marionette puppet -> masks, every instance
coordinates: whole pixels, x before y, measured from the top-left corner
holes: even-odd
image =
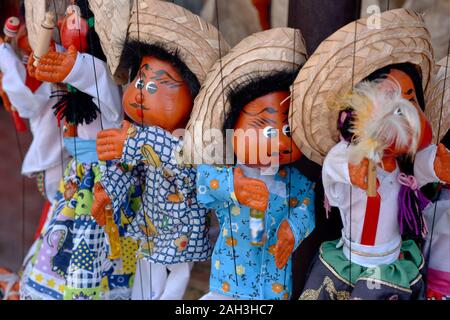
[[[322,175],[325,195],[329,205],[339,208],[343,225],[341,240],[323,242],[300,299],[414,299],[419,297],[423,287],[422,275],[424,260],[414,240],[420,241],[427,229],[421,214],[428,202],[419,189],[423,185],[448,179],[439,168],[446,159],[442,152],[436,152],[436,146],[431,145],[431,128],[423,112],[425,106],[424,97],[429,90],[433,59],[429,35],[421,17],[411,10],[399,9],[382,13],[380,17],[381,29],[367,24],[367,19],[361,19],[342,28],[322,42],[299,73],[293,87],[294,93],[293,136],[302,153],[323,166]]]
[[[424,194],[432,201],[423,211],[424,218],[428,226],[428,232],[423,248],[423,254],[427,265],[426,280],[426,298],[430,300],[446,300],[450,299],[450,195],[449,184],[435,183],[423,187]],[[433,131],[433,141],[440,141],[444,145],[439,147],[437,152],[441,152],[445,155],[445,148],[449,149],[450,137],[449,129],[450,127],[450,91],[449,87],[450,83],[450,56],[448,56],[436,63],[436,72],[427,101],[427,106],[425,110],[426,117],[430,121]],[[450,170],[448,163],[445,170]]]
[[[97,149],[100,160],[112,160],[116,167],[110,167],[103,173],[101,181],[103,188],[96,193],[93,211],[99,223],[104,220],[103,208],[110,200],[114,209],[120,205],[132,184],[144,184],[141,208],[129,231],[130,235],[140,242],[136,275],[131,299],[181,299],[186,289],[194,261],[206,261],[210,256],[210,245],[206,223],[206,210],[197,203],[195,191],[196,170],[182,162],[182,137],[175,135],[174,129],[183,129],[188,120],[196,96],[208,70],[219,57],[219,47],[226,52],[228,46],[214,27],[190,12],[174,4],[160,1],[147,0],[134,2],[127,36],[120,58],[116,63],[109,57],[110,65],[120,66],[112,73],[123,74],[122,70],[129,70],[129,84],[123,95],[122,106],[131,122],[125,121],[121,129],[103,131],[98,134]]]
[[[28,71],[26,66],[32,51],[26,26],[24,23],[19,25],[20,20],[11,16],[5,24],[4,30],[7,38],[12,39],[12,46],[1,38],[0,61],[0,68],[2,72],[2,96],[5,105],[10,105],[17,132],[28,130],[21,117],[29,120],[33,140],[23,160],[22,167],[22,174],[27,176],[36,178],[38,189],[47,200],[43,207],[38,227],[35,233],[37,238],[52,214],[51,202],[56,198],[61,196],[58,192],[59,182],[62,177],[63,167],[69,162],[69,155],[62,147],[62,131],[56,124],[51,107],[56,103],[56,99],[50,96],[54,86],[49,83],[42,83],[34,78]],[[39,246],[39,239],[37,239],[30,248],[23,262],[21,283],[25,283],[32,264],[30,260]]]
[[[44,30],[50,30],[53,23],[52,15],[59,17],[59,31],[65,52],[46,52],[43,42],[38,43],[28,66],[38,80],[66,85],[67,89],[54,92],[53,96],[59,99],[52,109],[56,116],[55,121],[64,121],[64,147],[73,158],[65,171],[60,187],[62,198],[55,202],[54,217],[45,232],[39,252],[36,256],[34,266],[27,283],[27,296],[32,299],[86,299],[115,298],[117,291],[117,298],[129,298],[130,289],[134,268],[133,240],[121,242],[118,226],[103,228],[90,216],[95,184],[99,182],[101,170],[98,160],[95,145],[96,135],[101,129],[119,127],[122,119],[122,112],[118,105],[120,100],[119,91],[108,70],[98,37],[94,29],[94,18],[87,1],[78,1],[66,7],[65,16],[50,11],[45,14]],[[127,255],[131,262],[127,264],[124,256],[112,251],[123,244],[122,253]],[[40,41],[48,39],[49,35],[44,32],[38,35]],[[38,1],[29,5],[39,6]],[[121,206],[119,216],[124,212]]]
[[[196,100],[188,127],[194,139],[191,149],[184,147],[186,156],[201,157],[203,163],[197,167],[197,200],[208,209],[214,209],[220,224],[220,233],[214,248],[211,265],[210,290],[202,299],[208,300],[221,299],[290,299],[292,287],[291,254],[314,229],[314,184],[299,172],[292,164],[302,156],[300,152],[291,139],[288,118],[290,103],[290,86],[307,57],[303,39],[299,31],[287,28],[279,28],[257,33],[244,39],[219,61],[212,68]],[[212,153],[205,156],[210,144],[204,130],[215,129],[226,136],[227,131],[233,133],[228,135],[223,161]],[[195,127],[203,128],[203,135],[197,135]],[[230,166],[224,166],[226,158],[231,159]]]
[[[26,68],[31,49],[25,24],[18,26],[15,42],[23,58],[18,56],[10,44],[0,39],[0,69],[2,73],[2,88],[7,97],[5,98],[16,110],[21,117],[29,119],[33,140],[22,165],[22,175],[37,177],[39,190],[50,202],[55,198],[62,173],[62,166],[68,163],[68,154],[62,151],[61,143],[57,140],[61,139],[61,132],[55,122],[51,108],[55,101],[50,98],[53,85],[46,83],[42,84],[30,75]],[[6,22],[5,30],[12,27]]]

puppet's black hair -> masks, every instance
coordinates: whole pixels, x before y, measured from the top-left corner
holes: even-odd
[[[412,239],[420,243],[422,239],[421,231],[425,229],[422,211],[428,202],[426,198],[419,190],[417,193],[413,190],[406,186],[402,185],[399,192],[398,201],[399,208],[404,208],[409,208],[409,215],[400,214],[400,209],[399,210],[399,223],[403,226],[402,235],[406,238]],[[421,76],[419,70],[412,64],[406,63],[388,65],[374,72],[363,80],[370,81],[386,78],[388,74],[393,68],[404,72],[410,76],[413,82],[418,103],[423,111],[425,108],[425,103]],[[353,135],[350,131],[354,116],[352,108],[348,108],[340,112],[337,125],[342,137],[349,143],[352,141]],[[413,164],[413,159],[409,156],[402,156],[397,158],[398,165],[401,172],[410,175],[414,175]],[[418,227],[414,227],[413,219]]]
[[[125,43],[121,58],[121,65],[130,71],[130,82],[136,77],[143,57],[146,56],[153,56],[161,60],[169,62],[179,71],[182,78],[186,83],[189,89],[192,99],[196,97],[200,89],[200,85],[199,81],[192,71],[188,68],[179,55],[178,51],[168,49],[162,44],[157,43],[151,44],[141,42],[134,40],[130,40]]]
[[[225,116],[225,118],[223,130],[233,129],[236,122],[244,106],[259,97],[278,91],[289,91],[290,86],[292,85],[300,69],[296,69],[294,70],[287,70],[274,72],[264,75],[250,77],[238,86],[232,87],[225,93],[228,98],[231,107],[229,112]]]
[[[90,124],[96,119],[100,111],[97,105],[93,101],[93,97],[72,87],[68,86],[69,90],[65,92],[58,91],[53,93],[51,97],[59,97],[58,102],[53,107],[54,113],[59,119],[63,118],[70,123],[78,125],[79,124]],[[94,20],[94,16],[91,10],[89,9],[87,0],[78,0],[76,4],[79,6],[82,18],[88,20],[89,28],[86,35],[88,46],[86,53],[87,53],[105,62],[106,58],[101,47],[99,36],[96,32],[93,24]],[[91,71],[94,72],[93,66]]]

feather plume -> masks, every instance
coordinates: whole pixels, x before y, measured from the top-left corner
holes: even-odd
[[[354,119],[351,124],[351,131],[354,136],[349,154],[349,160],[353,163],[359,163],[363,158],[367,158],[377,163],[381,162],[384,152],[388,147],[393,146],[397,149],[405,149],[407,154],[411,155],[415,153],[417,149],[420,133],[420,122],[418,112],[412,103],[402,97],[400,86],[396,82],[384,79],[382,83],[379,81],[364,81],[360,83],[355,87],[353,92],[344,97],[344,102],[342,106],[350,107],[354,112]]]

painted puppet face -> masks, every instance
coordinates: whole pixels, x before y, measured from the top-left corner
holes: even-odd
[[[68,49],[72,44],[76,47],[79,52],[86,52],[88,48],[87,34],[89,27],[87,21],[80,16],[78,6],[69,6],[63,19],[59,21],[59,26],[61,34],[61,41],[64,48]]]
[[[32,50],[30,45],[28,41],[28,36],[27,31],[25,25],[21,25],[18,31],[17,36],[17,45],[23,53],[24,54],[28,56],[32,53]]]
[[[172,131],[179,128],[183,128],[186,124],[193,105],[193,99],[187,85],[183,80],[179,72],[170,62],[164,61],[152,56],[145,56],[142,60],[138,73],[136,77],[124,92],[122,102],[125,113],[136,123],[148,126],[158,126],[168,131]]]
[[[289,91],[277,91],[258,98],[247,104],[243,109],[235,124],[235,130],[233,142],[234,151],[239,161],[248,165],[261,166],[267,165],[266,159],[277,160],[280,165],[292,163],[301,157],[301,153],[299,149],[292,140],[288,122],[289,102]],[[246,134],[249,132],[253,132],[256,128],[256,135]],[[246,136],[241,136],[244,131]]]
[[[432,133],[431,126],[427,120],[424,113],[421,109],[417,99],[414,84],[410,76],[406,73],[400,70],[392,69],[387,76],[387,79],[384,81],[394,81],[400,85],[402,93],[403,98],[409,100],[416,108],[418,112],[421,124],[421,131],[419,140],[418,145],[418,151],[428,146],[431,142],[432,137]],[[406,153],[406,149],[404,150],[397,150],[392,146],[386,150],[385,149],[385,154],[388,155],[398,156]]]

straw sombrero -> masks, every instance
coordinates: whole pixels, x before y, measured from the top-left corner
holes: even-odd
[[[230,89],[235,87],[254,76],[258,77],[271,74],[278,71],[287,71],[300,68],[306,62],[306,50],[303,38],[299,30],[288,28],[275,28],[248,36],[239,43],[226,55],[215,63],[208,75],[206,80],[195,100],[194,105],[187,128],[191,142],[185,144],[184,152],[186,161],[189,162],[193,160],[209,162],[203,155],[204,148],[211,145],[211,139],[206,134],[211,129],[222,132],[225,116],[231,110],[227,95]]]
[[[216,28],[198,16],[183,8],[170,2],[153,0],[99,0],[90,0],[90,7],[96,18],[96,30],[99,35],[103,50],[106,56],[111,72],[119,83],[123,84],[125,80],[124,75],[128,73],[120,65],[120,60],[126,38],[130,40],[137,40],[147,43],[159,44],[169,51],[177,52],[181,59],[196,76],[200,83],[203,83],[210,68],[219,57],[219,49],[223,53],[228,51],[229,47]]]
[[[336,94],[345,94],[351,90],[352,84],[356,84],[377,70],[389,65],[408,62],[414,64],[421,74],[425,97],[430,88],[430,80],[434,62],[429,33],[425,26],[422,17],[413,11],[404,9],[397,9],[381,13],[379,20],[372,17],[360,19],[341,28],[322,42],[300,71],[292,90],[294,106],[289,117],[295,143],[299,146],[305,156],[321,165],[328,151],[339,141],[339,133],[337,129],[338,110],[330,110],[329,103]],[[381,23],[376,25],[377,20]]]
[[[28,38],[30,45],[33,50],[37,47],[38,35],[40,28],[42,22],[45,16],[45,12],[49,11],[55,14],[56,20],[63,17],[67,8],[71,4],[71,0],[61,0],[57,1],[45,0],[24,0],[25,12],[25,16]],[[54,35],[55,40],[59,40],[57,28],[55,28]]]
[[[439,143],[450,128],[450,55],[436,63],[436,73],[431,86],[427,100],[427,105],[425,109],[425,113],[427,118],[431,123],[433,134],[433,143]],[[439,130],[439,137],[437,136]]]

